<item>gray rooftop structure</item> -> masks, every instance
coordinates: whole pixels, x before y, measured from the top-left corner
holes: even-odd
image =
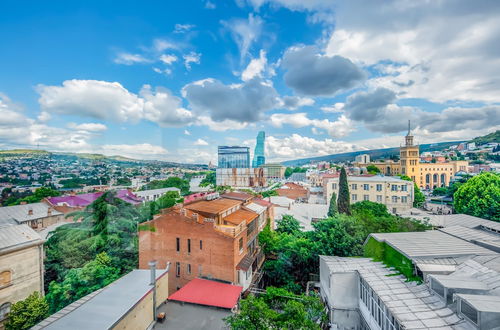
[[[52,208],[44,202],[38,202],[40,203],[35,203],[19,205],[12,206],[0,207],[0,222],[4,222],[11,218],[20,224],[24,222],[38,219],[56,215],[61,215],[64,214]]]
[[[150,284],[150,270],[134,270],[97,292],[93,293],[70,305],[38,324],[36,329],[64,330],[69,329],[83,329],[90,330],[107,329],[111,328],[119,322],[152,288]],[[157,270],[157,278],[163,276],[168,270]]]
[[[8,252],[35,245],[43,244],[44,241],[38,233],[28,226],[24,224],[16,225],[18,224],[5,224],[0,226],[0,254],[8,253]]]
[[[368,235],[378,241],[385,242],[410,259],[419,258],[432,258],[457,257],[483,255],[488,255],[494,252],[485,248],[447,234],[437,230],[430,230],[432,231],[418,232],[384,233],[376,233]]]
[[[489,249],[495,252],[500,253],[500,233],[484,228],[483,225],[473,228],[469,228],[457,225],[457,226],[444,227],[439,230],[453,236],[475,244]]]
[[[198,305],[173,301],[169,301],[160,307],[158,311],[166,313],[167,317],[163,323],[156,323],[152,329],[193,329],[215,330],[228,329],[223,319],[228,316],[232,315],[232,311],[225,309]]]
[[[396,321],[392,321],[392,328],[396,328],[398,324],[405,329],[427,329],[431,328],[450,329],[474,329],[474,327],[466,321],[458,317],[456,313],[430,291],[426,285],[419,285],[414,282],[407,282],[405,278],[379,262],[375,262],[367,258],[351,258],[327,256],[320,256],[320,263],[326,265],[329,274],[320,274],[322,279],[334,278],[331,285],[335,286],[337,275],[340,280],[345,273],[357,274],[358,289],[354,293],[357,297],[358,309],[367,323],[370,323],[365,319],[372,315],[376,315],[384,319],[380,322],[385,322],[393,317]],[[368,308],[378,308],[373,304],[369,303],[366,305],[362,302],[367,299],[374,299],[383,312],[371,314]],[[363,289],[374,293],[366,295],[358,291]],[[326,284],[321,283],[321,290],[330,290]],[[332,300],[343,299],[339,295]],[[331,304],[335,310],[335,304]]]

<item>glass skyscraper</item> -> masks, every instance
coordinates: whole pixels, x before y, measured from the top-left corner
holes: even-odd
[[[265,157],[264,153],[265,143],[265,133],[264,131],[260,131],[257,136],[256,141],[256,145],[254,153],[254,157],[252,163],[252,167],[256,168],[260,166],[261,165],[265,164]]]
[[[231,146],[218,146],[218,168],[250,168],[250,158],[249,147]]]

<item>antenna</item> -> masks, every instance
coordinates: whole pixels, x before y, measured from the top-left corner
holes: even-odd
[[[411,131],[410,124],[410,120],[408,120],[408,131],[407,135],[410,135],[410,129]]]

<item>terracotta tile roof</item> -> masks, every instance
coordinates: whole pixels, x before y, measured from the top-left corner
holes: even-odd
[[[237,205],[241,204],[241,201],[229,199],[222,198],[208,201],[204,200],[192,203],[188,205],[185,205],[185,208],[194,212],[202,212],[210,214],[218,214]]]
[[[267,207],[272,205],[272,203],[263,199],[257,198],[256,198],[252,201],[260,205],[265,206]]]
[[[236,211],[223,218],[223,221],[226,221],[236,225],[238,225],[245,220],[247,224],[251,222],[258,217],[258,214],[254,212],[246,210],[240,209]]]
[[[308,193],[306,189],[277,189],[276,192],[277,192],[279,196],[284,196],[289,198],[295,200],[299,198],[307,198],[307,195]]]

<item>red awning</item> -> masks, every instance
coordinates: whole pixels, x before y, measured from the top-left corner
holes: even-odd
[[[215,281],[196,278],[191,281],[169,297],[168,300],[171,300],[196,304],[230,309],[234,307],[237,303],[243,288],[239,286],[219,282]]]

